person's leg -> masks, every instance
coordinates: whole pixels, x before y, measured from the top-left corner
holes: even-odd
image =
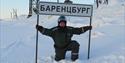
[[[98,9],[99,4],[98,0],[96,0],[96,3]]]
[[[65,57],[66,51],[62,49],[55,48],[55,60],[57,61],[61,61],[59,60],[65,59]]]
[[[79,55],[78,56],[79,50],[79,45],[80,47],[79,43],[78,43],[75,41],[71,41],[71,44],[69,44],[68,49],[69,50],[71,50],[71,60],[74,61],[78,59]]]
[[[106,1],[108,5],[108,0],[106,0]]]

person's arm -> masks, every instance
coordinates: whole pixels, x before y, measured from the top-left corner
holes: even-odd
[[[51,29],[48,29],[43,27],[39,25],[36,25],[36,29],[41,33],[48,36],[52,36],[52,32]]]
[[[78,28],[72,28],[71,30],[73,35],[74,34],[81,34],[87,31],[92,29],[92,26],[86,26]]]
[[[92,29],[92,26],[86,26],[82,27],[83,32],[85,32]]]

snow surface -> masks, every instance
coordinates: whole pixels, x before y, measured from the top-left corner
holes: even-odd
[[[94,9],[92,26],[93,26],[91,42],[91,49],[90,58],[88,61],[87,57],[88,39],[88,32],[85,33],[80,35],[74,35],[73,40],[77,40],[80,44],[80,59],[73,63],[124,63],[125,63],[125,0],[110,0],[109,5],[99,5],[101,6],[97,9],[95,3],[94,5]],[[5,19],[0,19],[0,63],[34,63],[35,61],[35,50],[36,32],[35,26],[36,24],[36,17],[35,15],[28,19],[27,20],[26,16],[22,15],[17,19],[9,19],[11,20]],[[39,34],[38,61],[40,63],[52,63],[52,62],[56,63],[51,57],[55,56],[54,55],[53,40],[49,37],[43,35],[39,33]],[[53,16],[43,15],[41,16],[40,17],[40,25],[45,26],[43,27],[49,28],[53,27],[57,25],[57,22],[58,16]],[[77,27],[84,26],[89,24],[89,18],[79,17],[67,17],[68,19],[68,25],[70,26]],[[70,53],[72,52],[67,52],[66,56],[66,60],[63,60],[59,62],[61,63],[72,63],[70,59]]]

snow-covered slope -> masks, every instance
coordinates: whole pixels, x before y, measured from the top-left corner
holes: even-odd
[[[80,58],[74,63],[125,63],[125,20],[125,1],[123,0],[110,0],[109,3],[109,5],[99,5],[101,6],[97,9],[94,3],[94,10],[92,26],[93,26],[91,44],[91,53],[90,58],[88,61],[87,56],[88,38],[88,32],[85,33],[80,35],[76,35],[71,39],[76,40],[80,43]],[[17,19],[5,20],[0,20],[0,63],[34,63],[35,57],[35,47],[36,31],[35,27],[36,23],[36,17],[35,15],[28,19],[26,19],[26,16],[22,16]],[[51,59],[51,56],[54,56],[53,40],[49,37],[39,34],[39,43],[38,59],[39,63],[52,63],[53,59]],[[49,28],[53,27],[57,25],[57,22],[58,16],[51,16],[45,15],[47,16],[40,16],[40,25],[45,26],[43,27]],[[69,26],[78,27],[82,26],[90,24],[89,23],[89,18],[79,17],[67,17],[68,19],[68,24]],[[63,60],[60,62],[65,63],[71,63],[70,58],[70,52],[67,52],[66,60]]]

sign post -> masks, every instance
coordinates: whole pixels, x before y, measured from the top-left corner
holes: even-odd
[[[36,52],[35,52],[35,63],[38,63],[37,59],[38,59],[38,29],[36,30]],[[37,11],[37,25],[39,25],[39,15]],[[39,9],[39,7],[38,7],[38,2],[39,2],[39,0],[37,0],[37,2],[36,2],[36,8]],[[38,11],[38,10],[37,10]]]
[[[90,19],[90,25],[91,27],[92,20],[93,6],[92,5],[82,4],[67,4],[63,3],[51,2],[44,2],[37,0],[37,12],[38,10],[37,15],[37,26],[39,23],[39,15],[59,15],[72,16],[87,17],[91,18]],[[89,32],[89,36],[88,51],[88,60],[90,56],[90,48],[91,34],[91,29]],[[36,42],[36,63],[37,63],[37,59],[38,49],[38,31],[37,29]]]
[[[39,2],[39,14],[50,15],[59,15],[74,16],[89,17],[90,17],[90,27],[92,22],[93,7],[92,5],[80,4],[67,4],[61,3],[47,2]],[[89,35],[88,50],[88,60],[90,56],[90,49],[91,35],[91,30],[89,31]]]
[[[89,37],[88,48],[88,60],[90,57],[90,48],[91,36],[91,30],[89,30]],[[91,27],[92,19],[92,15],[90,18],[90,24],[89,24]]]

